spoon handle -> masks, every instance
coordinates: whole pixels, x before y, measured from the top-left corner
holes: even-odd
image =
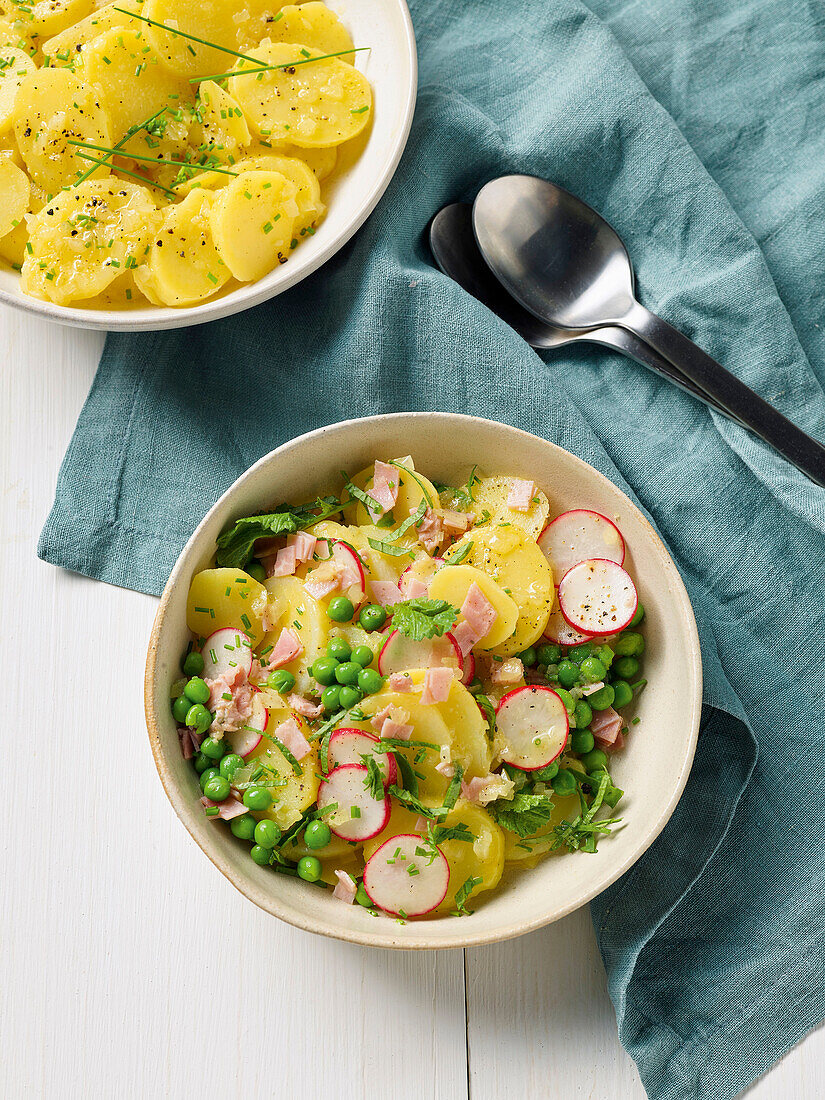
[[[818,485],[825,486],[825,447],[798,427],[674,327],[636,302],[628,314],[616,323],[639,337],[715,400],[736,419],[774,448]]]

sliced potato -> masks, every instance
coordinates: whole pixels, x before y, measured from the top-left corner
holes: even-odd
[[[0,157],[9,159],[20,168],[24,168],[25,166],[17,145],[16,138],[11,128],[0,136]]]
[[[158,210],[147,188],[111,177],[103,180],[89,180],[78,186],[62,192],[37,214],[27,216],[31,248],[23,263],[22,286],[27,293],[62,304],[98,295],[123,272],[142,261],[155,227]]]
[[[87,16],[93,9],[95,0],[38,0],[34,3],[13,5],[13,9],[17,17],[15,22],[25,36],[34,40],[48,39]]]
[[[155,235],[146,263],[135,271],[135,283],[153,301],[158,300],[166,306],[190,305],[207,298],[228,281],[231,276],[215,246],[210,227],[210,212],[213,196],[207,191],[194,191],[179,204],[167,207],[163,212],[163,219]]]
[[[455,909],[455,895],[470,878],[482,880],[473,887],[472,897],[497,887],[503,873],[505,854],[505,833],[486,810],[460,798],[444,822],[445,827],[454,827],[463,823],[474,837],[473,841],[445,840],[439,845],[450,866],[450,877],[447,895],[439,907],[439,912]]]
[[[294,716],[288,709],[279,710],[273,709],[269,713],[269,717],[264,738],[248,759],[268,769],[261,781],[261,785],[272,783],[269,789],[274,801],[269,809],[255,815],[258,819],[271,818],[285,831],[298,820],[302,813],[316,801],[319,787],[319,765],[316,747],[299,762],[300,774],[296,774],[295,769],[273,742],[265,735],[273,733],[282,722]]]
[[[549,511],[549,503],[547,497],[541,490],[536,490],[528,512],[521,512],[509,508],[507,502],[513,479],[508,477],[481,478],[473,487],[474,504],[472,509],[478,523],[488,523],[493,526],[508,523],[518,526],[532,539],[537,539],[546,524]]]
[[[444,553],[447,561],[466,552],[461,562],[474,566],[489,575],[518,605],[519,615],[514,631],[507,640],[497,645],[492,652],[501,656],[511,656],[529,647],[542,635],[554,603],[555,595],[552,571],[537,544],[526,536],[520,528],[511,526],[483,527],[473,529]]]
[[[208,41],[234,47],[237,40],[236,21],[241,17],[233,0],[159,0],[148,0],[143,9],[143,14],[157,22],[172,26],[178,30]],[[181,77],[189,78],[221,73],[232,68],[232,55],[196,41],[176,35],[154,26],[148,26],[146,36],[168,71]]]
[[[280,172],[254,171],[242,173],[217,193],[210,215],[213,238],[222,258],[234,277],[241,281],[255,281],[288,259],[298,207],[296,200],[297,188]]]
[[[320,57],[322,52],[299,45],[265,40],[248,54],[263,65],[289,66],[257,74],[232,76],[229,89],[241,105],[249,122],[262,137],[274,143],[290,143],[302,147],[325,147],[338,145],[360,133],[369,121],[372,99],[371,87],[362,73],[337,58],[310,61],[308,57]],[[234,66],[239,75],[252,66],[250,62],[242,60]]]
[[[129,15],[115,9],[140,12],[143,0],[114,0],[62,30],[42,43],[43,55],[49,59],[49,64],[57,66],[82,62],[82,48],[95,38],[114,27],[139,27],[138,21],[131,19]]]
[[[300,578],[292,577],[270,577],[266,582],[269,604],[269,619],[276,625],[262,640],[261,652],[264,657],[267,647],[275,645],[283,628],[293,629],[299,639],[305,651],[285,668],[296,676],[305,671],[326,649],[330,621],[321,605],[304,588]]]
[[[83,150],[69,143],[75,141],[109,147],[111,134],[111,124],[97,89],[82,81],[67,69],[45,69],[30,72],[22,81],[15,100],[14,129],[18,147],[32,179],[53,196],[63,187],[72,184],[93,165],[88,157],[103,156],[92,150]],[[95,168],[94,177],[98,179],[111,173],[108,164]]]
[[[257,644],[263,636],[262,612],[266,605],[266,590],[263,585],[240,569],[214,568],[201,571],[193,576],[187,599],[187,627],[192,633],[205,638],[218,629],[228,627],[242,631],[252,638],[253,644]]]
[[[338,158],[338,152],[336,147],[332,146],[325,148],[308,148],[302,149],[296,146],[288,145],[279,145],[279,151],[283,156],[295,157],[305,162],[320,182],[330,176],[334,169]],[[266,152],[265,147],[261,147],[260,152]],[[249,151],[253,154],[257,151],[253,148]]]
[[[205,81],[200,84],[198,94],[198,112],[201,122],[201,144],[223,155],[219,158],[227,163],[234,164],[239,150],[251,142],[250,130],[240,106],[231,94],[213,81]]]
[[[478,647],[485,650],[493,649],[512,635],[519,617],[519,608],[514,599],[488,574],[474,566],[463,564],[441,568],[431,579],[428,596],[432,599],[443,599],[457,608],[461,608],[473,583],[478,586],[496,611],[496,617],[488,634],[479,642]]]
[[[9,156],[0,157],[0,238],[11,232],[24,222],[24,218],[29,209],[30,193],[30,184],[26,173],[13,162]]]
[[[36,71],[36,66],[27,53],[21,49],[9,45],[0,47],[0,133],[7,133],[12,127],[16,96],[26,76]]]
[[[24,219],[12,230],[0,238],[0,258],[17,268],[21,268],[25,258],[28,239],[28,229]]]
[[[307,47],[314,48],[324,54],[336,53],[352,50],[354,44],[348,32],[334,12],[318,0],[299,5],[284,5],[266,29],[267,38],[272,42],[300,43]],[[355,53],[347,53],[340,58],[351,65],[355,58]]]

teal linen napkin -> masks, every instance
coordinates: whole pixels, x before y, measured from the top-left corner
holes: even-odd
[[[737,1094],[825,1016],[825,961],[823,681],[825,662],[825,495],[761,443],[655,376],[603,349],[576,349],[542,357],[431,266],[422,232],[442,203],[472,197],[481,183],[500,173],[524,170],[553,179],[588,200],[615,224],[635,259],[641,300],[676,324],[810,432],[825,440],[825,350],[820,324],[825,293],[825,143],[820,122],[825,104],[825,32],[814,4],[758,0],[731,5],[725,0],[591,0],[592,11],[576,0],[455,3],[415,0],[413,10],[421,61],[420,96],[409,147],[384,200],[354,241],[302,285],[247,314],[188,331],[111,336],[62,470],[39,552],[48,561],[114,583],[158,593],[191,529],[220,493],[260,455],[297,434],[343,418],[411,408],[466,411],[517,425],[579,454],[634,496],[659,527],[689,587],[703,642],[706,706],[695,764],[682,802],[656,845],[591,907],[622,1039],[654,1100],[724,1100]]]

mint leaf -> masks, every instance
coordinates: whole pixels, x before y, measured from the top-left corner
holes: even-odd
[[[392,608],[392,626],[403,635],[417,641],[444,635],[452,628],[458,617],[458,610],[445,600],[432,600],[424,598],[417,598],[396,603]]]
[[[531,794],[520,790],[511,800],[499,799],[486,807],[501,827],[523,838],[532,836],[549,821],[554,805],[548,796],[543,794]]]
[[[465,904],[475,887],[482,884],[483,879],[479,877],[469,876],[464,882],[455,895],[456,910],[459,915],[465,915],[468,911]]]
[[[256,539],[294,533],[340,512],[342,506],[340,501],[335,495],[317,499],[314,503],[300,506],[294,508],[288,505],[279,506],[273,513],[241,518],[223,532],[217,540],[216,564],[220,567],[242,568],[250,559]]]
[[[448,827],[441,825],[437,825],[432,829],[431,838],[433,843],[437,845],[447,840],[456,840],[472,843],[476,838],[467,825],[462,822],[457,825]]]

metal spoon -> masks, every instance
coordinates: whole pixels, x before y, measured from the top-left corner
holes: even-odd
[[[563,328],[583,330],[615,325],[635,335],[819,485],[825,486],[825,447],[804,432],[676,329],[641,305],[635,297],[632,265],[622,240],[603,218],[578,198],[550,182],[529,176],[515,175],[496,178],[481,189],[473,207],[473,224],[477,243],[490,269],[519,304],[544,322]]]
[[[520,306],[504,289],[486,265],[476,243],[472,225],[472,205],[468,203],[455,203],[444,207],[434,216],[429,225],[429,243],[434,258],[440,270],[507,323],[531,346],[538,349],[556,349],[575,343],[592,342],[617,350],[666,378],[695,397],[726,415],[731,415],[715,401],[683,376],[667,361],[632,334],[616,326],[607,326],[586,330],[565,330],[542,322]]]

